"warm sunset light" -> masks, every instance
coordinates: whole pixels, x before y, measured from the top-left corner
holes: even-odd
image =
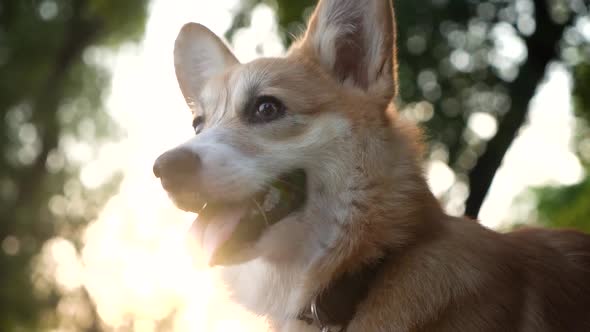
[[[152,171],[153,162],[160,154],[192,137],[191,115],[179,88],[174,70],[173,52],[174,42],[181,27],[188,22],[200,22],[221,37],[229,30],[241,4],[239,0],[151,0],[145,33],[138,44],[127,43],[118,49],[90,47],[83,52],[83,61],[112,72],[112,83],[104,97],[104,108],[124,133],[115,139],[102,141],[96,145],[61,137],[58,144],[64,155],[58,158],[49,153],[45,167],[67,168],[65,160],[81,165],[79,180],[82,187],[93,190],[108,182],[115,173],[123,176],[120,185],[87,225],[63,227],[39,248],[31,273],[35,294],[50,298],[54,286],[65,296],[54,304],[58,319],[42,311],[40,320],[61,326],[50,331],[77,331],[83,325],[90,331],[144,332],[171,331],[186,332],[265,331],[269,329],[265,319],[247,311],[229,300],[229,292],[221,282],[217,269],[207,267],[198,247],[188,231],[197,215],[180,211],[170,200]],[[574,140],[580,139],[572,100],[573,78],[571,69],[565,61],[553,61],[530,104],[528,116],[499,167],[478,217],[487,228],[508,229],[515,223],[535,222],[537,198],[527,190],[532,187],[571,185],[579,183],[587,177],[587,167],[575,147]],[[252,13],[252,24],[234,32],[231,45],[240,61],[249,61],[260,56],[279,56],[285,53],[275,7],[263,4],[255,7]],[[459,174],[448,161],[449,151],[439,142],[434,145],[425,166],[429,186],[450,215],[463,215],[469,191],[465,174]],[[519,73],[511,67],[527,58],[526,47],[519,35],[530,29],[526,22],[517,22],[518,29],[500,23],[489,32],[498,48],[487,57],[501,78]],[[460,115],[466,130],[457,136],[469,143],[487,141],[496,135],[499,127],[497,115],[482,109]],[[408,103],[402,113],[409,119],[425,125],[436,113],[434,99]],[[33,142],[39,134],[18,122],[21,113],[26,114],[27,105],[19,103],[6,118],[6,122],[14,121],[14,137]],[[47,213],[63,216],[78,209],[83,216],[83,206],[54,194],[46,205]],[[13,257],[26,247],[26,236],[0,234],[1,253]],[[458,72],[469,72],[475,56],[463,50],[453,52],[447,62]],[[575,23],[581,37],[579,43],[590,41],[590,20],[587,15]],[[429,84],[436,80],[436,67],[419,73],[403,72]],[[59,1],[40,1],[39,15],[51,18]],[[12,194],[10,182],[0,173],[0,201]],[[425,47],[419,39],[398,41],[411,52]],[[479,155],[470,156],[461,170],[468,171]],[[0,70],[3,63],[3,29],[0,25]],[[96,312],[77,304],[89,300],[95,305]],[[80,190],[66,182],[63,195]],[[94,130],[94,124],[79,125],[77,131]],[[27,160],[27,149],[18,153],[19,158]]]
[[[114,72],[111,94],[108,100],[109,112],[125,130],[126,138],[122,141],[105,147],[99,159],[88,164],[82,172],[83,179],[96,179],[104,169],[120,169],[125,175],[118,194],[111,198],[96,221],[90,224],[83,237],[84,245],[80,262],[70,262],[80,265],[75,272],[97,305],[97,312],[107,325],[117,329],[132,326],[135,331],[153,331],[159,321],[167,320],[171,331],[265,331],[265,322],[228,301],[221,284],[216,282],[215,271],[206,268],[186,233],[196,215],[180,212],[171,202],[152,173],[152,164],[156,157],[166,149],[187,139],[192,135],[190,113],[180,93],[173,68],[172,47],[180,27],[187,22],[202,22],[221,35],[229,26],[235,1],[221,1],[213,5],[205,1],[184,0],[171,2],[162,0],[152,2],[145,38],[139,47],[132,46],[112,56],[108,64]],[[263,7],[254,13],[262,23],[240,33],[236,42],[239,55],[246,59],[255,58],[255,43],[263,36],[265,54],[279,54],[283,49],[276,36],[276,24],[269,8]]]
[[[188,21],[202,22],[221,35],[228,28],[234,1],[222,1],[215,5],[202,1],[186,0],[173,2],[160,0],[153,2],[145,40],[141,46],[113,55],[114,80],[109,101],[110,112],[126,130],[128,138],[105,151],[104,162],[115,168],[122,167],[125,177],[119,193],[111,199],[97,220],[86,230],[81,272],[83,281],[97,304],[99,313],[108,325],[116,327],[131,319],[138,331],[150,331],[154,323],[175,311],[174,327],[179,331],[259,331],[262,322],[226,301],[220,284],[215,282],[215,272],[193,263],[182,238],[195,216],[180,212],[173,206],[151,172],[152,161],[164,150],[187,139],[192,135],[189,112],[180,93],[173,70],[172,47],[179,28]],[[509,155],[482,213],[483,222],[492,227],[502,224],[513,199],[525,186],[550,182],[572,183],[580,178],[582,172],[576,158],[568,149],[571,132],[571,110],[556,105],[568,105],[568,76],[557,66],[551,73],[551,79],[539,98],[550,93],[560,97],[547,98],[536,107],[531,121]],[[263,39],[263,55],[275,55],[281,52],[281,44],[273,33],[276,28],[272,11],[265,6],[254,13],[256,25],[239,33],[235,45],[237,54],[243,62],[256,57],[256,46]],[[446,192],[454,181],[452,172],[442,163],[433,162],[428,173],[435,192]],[[516,150],[531,147],[530,140],[542,140],[544,149],[532,148],[523,159]],[[474,118],[473,131],[485,133],[489,125],[482,119]],[[540,162],[547,152],[548,148],[565,156],[549,162]]]

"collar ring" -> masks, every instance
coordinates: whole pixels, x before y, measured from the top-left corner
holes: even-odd
[[[310,309],[312,316],[314,322],[316,326],[320,328],[321,332],[331,332],[331,330],[329,326],[325,325],[324,324],[320,318],[317,303],[317,298],[316,296],[311,303]]]

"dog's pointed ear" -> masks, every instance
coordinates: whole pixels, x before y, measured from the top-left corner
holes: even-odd
[[[240,63],[220,38],[207,28],[200,24],[194,23],[189,23],[183,26],[175,42],[174,55],[175,71],[182,92],[189,106],[196,102],[203,86],[211,77],[221,74],[227,67]]]
[[[346,84],[351,83],[360,88],[376,92],[383,97],[390,99],[395,96],[397,88],[397,68],[395,47],[396,37],[394,12],[391,0],[321,0],[311,18],[304,38],[301,45],[307,52],[311,52],[317,61],[338,80]]]

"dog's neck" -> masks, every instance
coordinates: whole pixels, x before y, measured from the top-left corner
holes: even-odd
[[[411,127],[394,118],[393,123],[396,129],[383,128],[382,132],[364,136],[364,133],[356,133],[353,146],[343,145],[341,151],[337,151],[339,158],[330,158],[334,164],[326,168],[326,172],[318,172],[312,175],[317,177],[319,196],[311,199],[307,215],[299,216],[304,229],[301,237],[307,242],[292,252],[288,260],[277,260],[261,258],[239,266],[224,269],[226,278],[238,301],[257,313],[270,316],[272,320],[279,321],[294,319],[318,294],[341,276],[359,271],[383,257],[386,252],[401,251],[416,243],[440,218],[442,211],[437,201],[429,190],[420,168],[417,147],[418,138]]]
[[[339,201],[340,205],[334,206],[333,211],[346,211],[337,231],[332,230],[331,234],[338,234],[337,240],[325,244],[331,249],[322,256],[317,258],[310,271],[317,274],[308,279],[313,283],[325,286],[343,274],[356,272],[382,258],[387,253],[401,252],[414,245],[422,239],[429,238],[429,234],[436,230],[443,214],[440,204],[430,191],[422,173],[420,136],[416,127],[395,117],[389,120],[394,129],[388,126],[377,130],[372,129],[370,134],[359,133],[360,138],[355,140],[356,146],[352,148],[354,161],[349,170],[351,175],[342,181],[333,192],[334,198],[329,201]]]

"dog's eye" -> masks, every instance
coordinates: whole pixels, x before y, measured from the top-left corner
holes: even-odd
[[[284,104],[274,97],[268,96],[262,96],[257,99],[255,106],[250,118],[250,121],[254,123],[263,123],[272,121],[277,119],[281,117],[285,114],[285,108]]]
[[[202,116],[197,116],[193,119],[192,126],[195,132],[195,134],[199,134],[202,129],[204,122],[204,117]]]

